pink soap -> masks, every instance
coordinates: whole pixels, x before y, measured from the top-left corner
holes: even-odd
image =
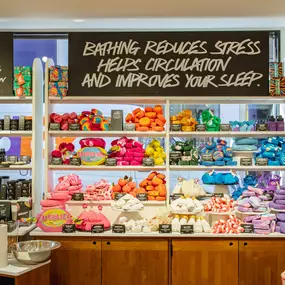
[[[128,166],[129,164],[129,162],[127,161],[119,161],[118,160],[117,165],[122,166]]]
[[[138,148],[142,148],[143,146],[143,144],[137,141],[133,141],[133,146]]]
[[[132,157],[126,157],[128,156],[124,157],[124,161],[128,161],[129,162],[135,159]]]
[[[137,166],[142,165],[142,163],[134,160],[135,161],[131,161],[130,164],[130,165]]]
[[[142,157],[143,158],[144,157],[144,153],[140,152],[136,152],[132,154],[134,154],[134,157]]]
[[[123,159],[123,157],[116,157],[117,162],[120,161],[124,160]]]
[[[128,149],[131,149],[133,146],[131,142],[129,143],[127,143],[125,147]]]
[[[144,161],[143,160],[143,157],[134,157],[134,160],[140,162]]]
[[[40,203],[41,206],[44,207],[53,207],[60,206],[64,204],[62,201],[55,200],[51,200],[51,199],[49,200],[42,200]]]
[[[132,157],[136,154],[130,151],[128,151],[125,153],[125,157]]]
[[[62,201],[68,200],[68,194],[70,193],[67,193],[55,192],[51,194],[51,199],[48,200],[64,200]]]

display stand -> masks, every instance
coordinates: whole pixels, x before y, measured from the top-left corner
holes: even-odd
[[[43,181],[42,177],[43,169],[43,158],[42,153],[43,149],[42,144],[42,140],[43,128],[41,123],[40,123],[43,117],[43,74],[42,63],[40,59],[36,58],[33,62],[32,68],[33,72],[32,83],[32,97],[19,98],[12,95],[8,97],[0,97],[0,104],[32,104],[32,119],[33,117],[32,126],[32,131],[0,131],[0,136],[13,137],[32,137],[32,143],[31,147],[32,151],[32,163],[28,165],[12,165],[6,168],[0,168],[0,171],[7,170],[32,171],[32,190],[33,210],[33,214],[40,212],[39,202],[42,198]],[[12,201],[12,212],[14,213],[16,210],[15,205],[16,207],[17,199]]]

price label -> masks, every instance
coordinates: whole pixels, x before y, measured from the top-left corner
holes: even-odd
[[[117,164],[117,160],[114,158],[107,158],[105,162],[105,165],[108,166],[116,166]]]
[[[114,224],[112,227],[112,232],[115,233],[124,233],[126,232],[125,225]]]
[[[242,233],[254,233],[254,229],[253,224],[243,224],[241,225],[244,229],[244,232]]]
[[[115,195],[114,200],[116,201],[123,197],[125,194],[126,193],[121,193],[115,192]]]
[[[256,158],[256,165],[259,166],[267,166],[268,164],[268,159],[266,158]]]
[[[214,193],[213,192],[212,197],[223,198],[224,197],[224,193]]]
[[[63,224],[62,229],[62,233],[74,233],[76,230],[75,224]]]
[[[160,224],[159,227],[159,233],[163,234],[172,233],[172,225],[170,224]]]
[[[96,234],[100,233],[104,233],[104,225],[102,224],[98,224],[96,225],[92,225],[91,232],[91,233]]]
[[[204,124],[198,124],[196,127],[196,131],[206,131],[206,125]]]
[[[230,124],[221,124],[220,127],[220,131],[231,131],[231,127]]]
[[[180,199],[178,198],[185,196],[181,193],[176,193],[172,194],[172,200],[173,200]]]
[[[147,201],[148,199],[147,193],[138,193],[136,196],[138,200],[143,201]]]
[[[84,200],[84,196],[83,193],[74,193],[72,196],[72,200],[75,201],[83,201]]]
[[[252,164],[252,158],[241,158],[240,161],[240,165],[243,166],[251,166]]]
[[[154,166],[154,159],[152,158],[143,158],[143,166],[148,166],[149,167]]]
[[[170,129],[172,131],[181,131],[181,124],[171,124]]]
[[[193,225],[181,225],[180,229],[180,233],[183,234],[194,234],[194,230]]]

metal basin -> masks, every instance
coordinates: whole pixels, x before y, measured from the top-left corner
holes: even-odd
[[[31,241],[28,241],[11,244],[9,247],[10,250],[13,254],[16,259],[21,263],[29,265],[33,265],[37,264],[42,263],[49,260],[51,255],[51,251],[60,247],[62,245],[59,243],[54,241],[40,240],[35,240]]]

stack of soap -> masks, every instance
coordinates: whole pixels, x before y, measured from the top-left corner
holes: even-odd
[[[281,232],[279,233],[285,234],[285,213],[277,213],[276,222],[276,226],[275,231],[277,232]]]
[[[198,123],[194,117],[192,115],[192,111],[190,110],[184,110],[180,112],[177,115],[173,116],[170,117],[171,123],[171,124],[176,125],[181,125],[181,130],[184,132],[188,132],[195,131],[195,128]]]
[[[273,201],[269,203],[269,207],[278,210],[285,210],[285,188],[284,186],[282,187],[281,185],[281,189],[277,189],[275,192],[274,196]]]
[[[234,145],[233,143],[232,149],[235,151],[256,151],[258,149],[257,144],[258,146],[258,141],[257,139],[249,138],[235,138],[234,141]]]
[[[218,139],[217,142],[207,142],[205,146],[201,151],[201,159],[200,164],[206,166],[226,166],[224,165],[231,166],[236,166],[237,162],[233,160],[233,153],[232,148],[231,148],[227,146],[227,142],[221,139]]]
[[[170,164],[173,165],[198,165],[198,160],[199,158],[198,151],[194,146],[192,141],[187,141],[181,142],[183,141],[177,141],[176,143],[171,146],[170,157]]]
[[[25,97],[32,96],[32,67],[28,66],[17,66],[15,67],[14,68],[14,91],[16,96],[19,97]]]
[[[243,191],[242,195],[242,199],[238,201],[238,206],[237,210],[241,212],[266,212],[268,209],[267,205],[263,202],[267,200],[267,198],[264,194],[264,190],[259,188],[251,187],[253,186],[248,186],[246,190]]]
[[[143,144],[133,139],[129,139],[125,137],[122,137],[111,142],[111,147],[108,153],[108,157],[111,158],[116,158],[117,162],[117,165],[124,166],[130,165],[137,166],[142,165],[143,160],[145,152],[145,149],[143,148]]]
[[[243,222],[246,224],[253,224],[254,232],[254,233],[259,234],[269,234],[275,232],[276,220],[275,222],[276,217],[275,214],[262,214],[264,215],[252,216],[248,216],[244,218]]]
[[[285,165],[285,148],[284,139],[280,137],[273,137],[267,139],[262,142],[262,145],[258,153],[255,154],[255,158],[266,158],[268,161],[268,165],[270,166],[274,166]]]
[[[233,131],[248,132],[255,131],[255,121],[253,120],[249,121],[241,121],[243,122],[235,121],[231,121],[229,122],[232,130]]]
[[[206,125],[206,131],[219,131],[220,129],[221,119],[213,114],[211,110],[204,110],[201,115],[201,119],[202,123]]]
[[[64,97],[67,95],[68,83],[68,67],[66,66],[61,66],[55,65],[57,66],[51,66],[49,70],[49,96],[58,97]]]

